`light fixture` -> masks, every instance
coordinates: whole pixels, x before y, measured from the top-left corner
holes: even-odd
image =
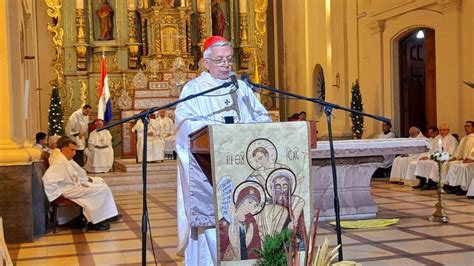
[[[424,37],[424,31],[423,30],[419,30],[416,35],[417,38],[419,39],[423,39]]]

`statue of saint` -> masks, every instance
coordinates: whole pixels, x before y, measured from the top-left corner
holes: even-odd
[[[226,17],[223,10],[220,5],[220,1],[213,1],[212,3],[211,1],[212,9],[211,7],[212,25],[212,32],[214,36],[223,36],[226,28],[229,24],[226,20]]]
[[[114,12],[112,8],[109,4],[107,0],[102,0],[102,4],[96,12],[97,15],[99,19],[100,32],[100,36],[99,39],[102,40],[109,40],[113,39],[113,33],[112,35],[113,26],[113,16]]]

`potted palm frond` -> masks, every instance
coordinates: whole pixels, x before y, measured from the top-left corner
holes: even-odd
[[[474,88],[474,83],[472,82],[463,81],[466,85],[472,88]]]

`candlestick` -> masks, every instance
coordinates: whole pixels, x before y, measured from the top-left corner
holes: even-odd
[[[76,9],[84,9],[84,0],[76,0]]]
[[[439,139],[438,144],[438,149],[439,153],[442,153],[442,141],[443,140]]]
[[[239,0],[239,13],[247,13],[247,0]]]
[[[136,7],[136,0],[128,0],[128,9],[132,11],[135,11]]]

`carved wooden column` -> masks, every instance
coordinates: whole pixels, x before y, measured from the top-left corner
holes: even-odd
[[[248,23],[247,4],[247,0],[239,0],[239,17],[240,39],[240,70],[248,70],[250,63],[251,47],[249,46],[248,39]]]
[[[202,47],[205,41],[208,36],[208,23],[207,21],[205,9],[206,5],[205,0],[198,0],[197,3],[198,24],[199,34],[199,38],[198,44]]]
[[[136,5],[135,0],[128,0],[128,44],[127,42],[128,50],[128,65],[130,69],[138,69],[139,49],[139,45],[137,37],[136,14]]]
[[[85,40],[86,40],[85,31],[85,14],[83,5],[81,6],[78,4],[76,8],[76,22],[77,34],[76,38],[77,44],[75,45],[76,49],[77,61],[77,69],[80,70],[86,70],[87,68],[87,49],[88,45]],[[80,1],[76,2],[80,4]]]

